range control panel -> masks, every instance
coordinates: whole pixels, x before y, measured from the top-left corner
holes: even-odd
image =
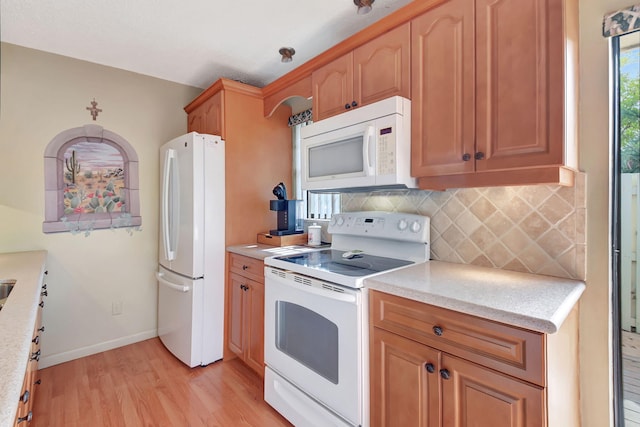
[[[430,234],[430,218],[422,215],[388,212],[368,211],[366,212],[353,212],[334,214],[332,217],[328,227],[328,232],[334,235],[341,235],[364,236],[373,238],[388,239],[415,242],[428,242]]]

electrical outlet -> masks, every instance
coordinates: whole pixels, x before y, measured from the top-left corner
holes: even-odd
[[[113,302],[112,303],[112,315],[121,315],[123,311],[123,302],[121,301],[115,301]]]

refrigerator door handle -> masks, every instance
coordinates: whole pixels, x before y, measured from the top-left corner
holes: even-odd
[[[175,150],[171,149],[167,149],[165,156],[165,159],[163,171],[162,206],[162,236],[166,261],[173,261],[176,257],[175,250],[171,236],[173,226],[170,215],[172,216],[176,213],[171,211],[173,200],[171,200],[175,195],[171,193],[171,182],[172,176],[175,172]]]
[[[190,287],[188,286],[176,284],[169,281],[164,278],[164,274],[159,272],[156,272],[156,277],[160,284],[161,284],[171,289],[185,293],[190,291]]]

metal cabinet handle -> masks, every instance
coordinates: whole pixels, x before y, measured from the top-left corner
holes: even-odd
[[[443,331],[442,327],[438,326],[434,326],[433,329],[434,334],[437,336],[441,336],[443,335]]]
[[[22,417],[20,417],[17,419],[17,423],[21,423],[24,421],[31,422],[33,417],[32,413],[30,410],[29,412],[26,416]]]
[[[475,157],[476,160],[481,160],[485,158],[485,156],[483,152],[476,152],[474,157]]]
[[[45,327],[43,326],[41,326],[38,330],[39,332],[43,332],[45,331]]]
[[[25,390],[25,391],[20,397],[20,402],[24,403],[24,404],[28,403],[30,395],[30,394],[29,390]]]
[[[49,291],[45,290],[41,292],[41,296],[46,296],[44,297],[48,296],[48,292]]]
[[[34,361],[39,361],[40,356],[41,354],[41,350],[39,350],[37,351],[32,353],[30,359],[31,361],[36,360]]]
[[[33,384],[36,385],[40,385],[41,383],[41,379],[36,380]]]
[[[431,363],[426,363],[425,367],[428,372],[430,373],[434,373],[435,371],[435,366]]]
[[[242,266],[242,270],[247,270],[249,267],[250,266],[244,265]]]
[[[441,369],[439,372],[441,377],[446,380],[448,380],[450,377],[450,372],[446,369]]]
[[[346,104],[345,105],[345,109],[350,109],[351,107],[352,106],[348,103]]]
[[[463,153],[462,160],[465,161],[470,161],[471,159],[471,155],[469,153],[465,153],[464,155]]]
[[[39,305],[42,309],[44,306],[44,301],[41,301],[39,304]]]
[[[359,104],[355,101],[354,100],[351,104],[352,107],[357,107],[358,105]]]
[[[39,335],[37,335],[32,339],[32,343],[36,344],[37,346],[39,343]]]

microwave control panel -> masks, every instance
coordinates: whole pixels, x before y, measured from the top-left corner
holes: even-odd
[[[377,139],[377,175],[392,175],[396,173],[396,134],[394,126],[388,126],[386,127],[381,127],[376,131],[378,132]]]

